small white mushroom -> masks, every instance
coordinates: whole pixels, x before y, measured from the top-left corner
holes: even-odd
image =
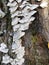
[[[25,7],[25,4],[22,4],[20,7],[21,9]]]
[[[18,25],[13,26],[13,31],[17,31],[19,29],[20,25],[21,24],[16,24]]]
[[[0,51],[4,53],[7,53],[8,51],[8,49],[1,49],[0,47]]]
[[[34,21],[35,19],[35,17],[31,17],[29,21]]]
[[[13,18],[20,14],[21,12],[22,11],[17,11],[13,13],[14,14],[10,13],[12,14],[11,17],[12,18]]]
[[[11,23],[13,26],[17,24],[19,22],[20,18],[16,17],[12,19],[12,23]]]
[[[31,13],[30,11],[28,15],[30,15],[30,16],[34,15],[37,11],[31,11]]]
[[[24,63],[25,59],[23,58],[16,63],[16,64],[21,65]]]
[[[14,60],[11,62],[11,65],[16,65],[17,62]]]
[[[8,51],[7,46],[3,43],[1,43],[0,48],[0,52],[7,53]]]
[[[17,6],[9,8],[10,12],[12,13],[16,11],[18,7],[18,4]]]
[[[7,55],[3,56],[2,61],[2,63],[7,64],[9,63],[14,59],[10,58],[11,57],[6,54]]]
[[[21,46],[18,48],[17,47],[15,54],[18,54],[16,55],[20,54],[24,55],[25,53],[25,48]]]
[[[24,54],[25,56],[25,51],[23,51],[23,52],[20,50],[22,53],[20,53],[18,49],[15,51],[15,54],[17,54],[17,59],[19,59],[23,58]],[[17,50],[18,50],[18,51],[17,52]]]
[[[14,33],[13,39],[19,39],[26,34],[24,33],[26,32],[19,31],[19,29],[16,33],[15,35]]]
[[[12,52],[15,52],[16,55],[19,51],[21,47],[21,45],[20,44],[16,44],[18,45],[14,48],[13,46]]]
[[[1,45],[0,45],[3,49],[7,47],[5,43],[1,43]]]
[[[13,65],[22,65],[24,63],[25,59],[24,58],[20,59],[20,60],[16,58],[17,59],[15,59],[10,63]]]
[[[24,31],[28,29],[29,27],[29,23],[24,23],[26,24],[21,24],[20,28],[19,29],[19,30],[23,30]]]
[[[7,6],[14,7],[18,4],[17,3],[15,0],[14,2],[10,3],[12,2],[8,2]]]
[[[24,18],[18,21],[21,23],[25,23],[28,22],[28,18],[24,17],[26,18]]]
[[[36,9],[39,5],[33,4],[30,6],[31,11],[32,10]]]
[[[22,40],[20,39],[16,40],[18,39],[15,40],[14,38],[13,42],[15,42],[17,44],[21,44]]]
[[[12,45],[12,52],[15,52],[20,46],[21,48],[21,44],[19,43],[18,43],[13,42]]]

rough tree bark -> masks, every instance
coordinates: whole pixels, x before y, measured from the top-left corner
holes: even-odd
[[[31,44],[31,45],[26,48],[26,52],[27,54],[26,55],[28,55],[27,57],[29,58],[27,60],[29,60],[30,59],[33,62],[35,61],[35,65],[44,65],[45,64],[45,65],[48,65],[49,62],[49,50],[48,50],[48,45],[47,46],[49,40],[48,40],[49,38],[48,38],[49,36],[48,37],[49,33],[48,34],[46,32],[49,31],[49,26],[48,26],[49,25],[48,23],[49,23],[49,17],[48,17],[49,15],[48,14],[49,12],[48,11],[49,8],[47,7],[45,8],[40,7],[38,8],[38,12],[36,16],[36,23],[38,22],[37,26],[35,26],[35,23],[34,25],[36,28],[33,28],[36,29],[37,28],[38,31],[37,31],[39,34],[37,35],[38,36],[38,42],[35,43],[35,44],[32,44],[33,42],[28,42],[30,40],[31,41],[31,39],[30,39],[31,37],[29,38],[29,40],[27,39],[28,37],[27,34],[29,34],[29,36],[32,36],[32,33],[30,34],[30,32],[32,32],[33,29],[32,29],[32,27],[31,27],[31,30],[28,33],[26,33],[26,38],[24,37],[25,38],[25,44],[24,45],[27,44],[27,42],[28,42],[28,45]],[[35,0],[31,0],[31,3],[35,3],[40,5],[42,1],[45,1],[48,2],[48,0],[42,0],[40,2],[37,2],[37,0],[35,1]],[[34,57],[32,53],[32,51],[34,51],[35,52]],[[29,53],[31,53],[31,55],[29,56]],[[39,23],[42,23],[39,25]],[[32,45],[34,48],[32,48]],[[47,63],[45,63],[45,60]],[[40,26],[38,27],[38,25]],[[30,49],[29,51],[28,49]],[[29,52],[27,53],[27,51]],[[34,59],[33,61],[32,59]],[[32,26],[33,26],[33,23]],[[39,29],[39,28],[41,28]],[[46,41],[44,42],[44,41]],[[29,48],[27,49],[27,48]],[[38,52],[40,52],[38,53]],[[39,55],[39,54],[41,54]],[[33,56],[33,58],[32,57]],[[34,21],[35,22],[35,21]],[[37,27],[38,27],[38,28]],[[44,32],[43,32],[44,31]],[[37,34],[37,33],[36,33]],[[43,41],[42,41],[43,40]],[[33,50],[32,49],[33,49]],[[32,50],[32,51],[31,51]],[[32,55],[32,56],[31,55]]]
[[[40,19],[42,19],[41,23],[43,27],[42,32],[42,33],[44,36],[47,42],[49,42],[49,10],[48,12],[49,6],[48,7],[49,4],[46,5],[48,6],[40,9],[42,10],[38,12],[40,13],[42,14],[40,14],[42,18]],[[47,0],[42,0],[41,4],[43,2],[45,2],[49,3],[49,1]]]
[[[26,64],[28,63],[29,64],[29,61],[32,61],[32,64],[35,64],[35,65],[41,65],[40,62],[38,60],[39,60],[39,58],[43,58],[45,56],[45,58],[44,58],[45,60],[44,60],[44,63],[45,63],[45,60],[47,60],[47,62],[45,65],[48,63],[48,61],[46,57],[48,57],[48,55],[47,52],[46,52],[47,50],[45,51],[46,50],[40,47],[39,49],[39,45],[38,48],[36,48],[36,45],[38,42],[36,44],[32,44],[31,37],[32,36],[32,29],[30,29],[26,32],[26,35],[24,36],[24,39],[23,42],[25,41],[24,45],[26,47],[26,57],[27,57],[27,60],[29,59],[29,61]],[[42,24],[42,31],[41,32],[43,36],[43,35],[47,42],[49,42],[49,12],[48,11],[49,11],[49,8],[48,7],[42,9],[42,8],[39,8],[38,11],[40,17],[38,21]],[[9,45],[12,45],[10,44],[11,41],[9,42],[9,45],[8,45],[8,41],[7,41],[9,37],[11,39],[9,36],[8,32],[11,32],[12,31],[11,28],[13,28],[11,27],[11,23],[9,21],[10,20],[10,16],[9,13],[7,13],[7,7],[6,7],[6,4],[7,3],[6,0],[3,1],[3,0],[0,0],[3,3],[1,4],[1,8],[2,8],[2,10],[4,10],[5,13],[7,13],[7,16],[4,18],[2,20],[0,19],[2,22],[3,25],[5,23],[5,25],[4,26],[1,26],[1,29],[0,30],[6,29],[5,30],[7,30],[6,33],[3,37],[0,37],[0,43],[4,41],[7,45],[9,48],[12,48]],[[3,54],[0,53],[0,61],[3,59],[1,58]],[[31,0],[31,3],[36,3],[35,0]],[[39,53],[38,54],[41,54],[41,56],[38,55],[38,57],[36,53],[38,52],[38,50],[39,50]],[[48,0],[42,0],[42,1],[45,1],[48,2]],[[43,63],[43,59],[41,59],[42,60],[41,63]],[[39,3],[37,2],[37,4],[40,4],[41,2]],[[42,54],[44,54],[44,56],[42,56]],[[7,22],[10,24],[7,24]],[[10,55],[10,52],[8,53]],[[34,55],[34,52],[35,52],[35,55]],[[2,6],[2,4],[4,5]],[[42,51],[41,53],[40,51]],[[35,58],[33,59],[33,57]],[[1,62],[0,63],[2,65]],[[38,14],[37,15],[38,16]],[[32,52],[32,51],[34,51]],[[33,54],[33,56],[32,55]],[[34,60],[34,59],[36,59]],[[3,7],[3,8],[2,7]],[[8,18],[9,17],[9,18]],[[7,25],[6,24],[7,24]],[[10,26],[9,25],[10,25]],[[31,31],[31,32],[30,32]],[[35,46],[35,47],[34,46]],[[34,47],[34,48],[33,48]],[[29,54],[30,53],[30,54]],[[12,56],[12,55],[11,55]],[[14,56],[14,55],[13,56]],[[47,56],[46,55],[47,55]],[[35,57],[34,56],[35,56]],[[45,58],[46,58],[46,59]],[[33,63],[34,62],[34,63]],[[3,64],[4,65],[4,64]]]

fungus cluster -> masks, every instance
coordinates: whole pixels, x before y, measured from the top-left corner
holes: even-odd
[[[12,65],[22,65],[23,64],[25,59],[24,60],[25,51],[25,47],[22,46],[21,42],[22,42],[21,38],[25,35],[25,31],[29,28],[29,23],[30,25],[33,20],[34,22],[35,17],[33,15],[38,11],[33,10],[35,9],[39,6],[35,4],[30,4],[28,0],[9,0],[8,4],[6,5],[10,8],[9,9],[11,16],[11,20],[12,18],[11,24],[13,28],[13,34],[14,32],[13,37],[13,41],[11,47],[11,53],[14,54],[15,54],[15,58],[12,58],[12,57],[8,55],[9,50],[10,52],[9,47],[8,49],[5,43],[1,43],[0,48],[0,52],[4,53],[5,54],[2,58],[2,63],[6,64],[10,63]]]

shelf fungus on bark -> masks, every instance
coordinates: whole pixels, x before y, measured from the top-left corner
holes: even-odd
[[[7,55],[3,56],[2,61],[2,63],[8,64],[8,63],[12,62],[12,60],[14,59],[10,58],[11,57],[6,54]]]
[[[0,46],[0,52],[7,53],[8,51],[8,49],[6,45],[4,44],[6,43],[1,43]]]

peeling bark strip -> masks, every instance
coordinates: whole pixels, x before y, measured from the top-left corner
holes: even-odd
[[[44,36],[47,42],[49,42],[49,17],[48,12],[49,14],[48,9],[49,9],[48,6],[48,0],[42,0],[40,6],[42,9],[38,12],[42,14],[40,14],[42,18],[41,24],[42,23],[43,26],[42,33]]]
[[[44,8],[43,9],[43,14],[42,12],[43,16],[43,17],[45,20],[48,16],[48,0],[42,0],[41,5],[40,3],[40,7]]]
[[[8,34],[7,37],[8,37],[7,41],[7,45],[6,46],[5,42],[2,42],[0,45],[0,52],[4,54],[3,55],[1,58],[2,58],[1,63],[1,65],[4,64],[4,65],[8,64],[13,65],[22,65],[24,63],[24,59],[25,49],[22,45],[21,42],[22,42],[21,38],[25,35],[25,29],[26,31],[29,27],[29,23],[30,25],[33,20],[34,22],[35,17],[32,16],[38,11],[33,10],[35,9],[39,6],[35,4],[33,4],[33,5],[28,2],[28,0],[27,1],[25,0],[24,1],[20,0],[9,0],[8,4],[6,5],[10,7],[9,8],[10,13],[9,12],[7,16],[10,14],[12,15],[11,16],[12,21],[7,22],[6,25],[7,25],[7,29],[8,29],[6,34]],[[13,26],[13,30],[11,34],[11,30],[10,32],[11,28],[11,27],[9,27],[10,24],[9,23],[11,22],[12,28]],[[12,43],[11,40],[11,35],[13,38]],[[3,13],[3,11],[2,14],[3,16],[2,15],[2,19],[3,17],[4,16]],[[1,16],[1,12],[0,10],[0,14]],[[7,11],[7,10],[6,9],[6,11]],[[7,19],[8,21],[8,18]],[[1,17],[0,17],[0,18],[1,18]]]

